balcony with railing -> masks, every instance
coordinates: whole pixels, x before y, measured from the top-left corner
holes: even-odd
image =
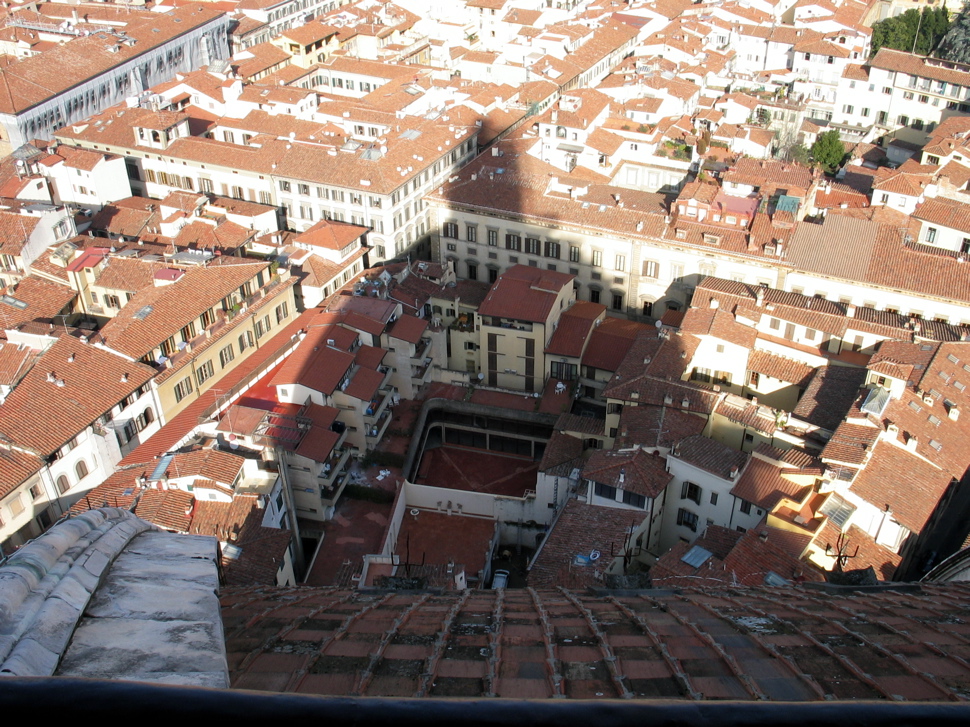
[[[413,382],[417,384],[422,384],[430,382],[433,359],[432,357],[426,357],[420,364],[412,365],[411,376]]]
[[[368,421],[365,432],[365,438],[368,449],[372,449],[380,442],[386,431],[392,418],[388,410],[384,409],[375,419],[372,423]]]
[[[363,406],[364,421],[369,426],[376,422],[386,411],[392,396],[392,390],[386,389],[379,392],[368,402]]]
[[[414,361],[419,361],[424,358],[431,345],[431,340],[428,338],[421,338],[414,346],[414,350],[410,357]]]
[[[390,379],[393,372],[391,367],[382,365],[377,370],[384,376],[378,388],[379,392],[383,392],[387,390]]]
[[[347,464],[351,453],[350,448],[339,447],[334,449],[330,457],[322,463],[317,478],[321,491],[321,500],[336,499],[348,469]]]
[[[501,328],[523,331],[533,331],[533,324],[529,322],[492,316],[482,316],[481,321],[482,325]]]
[[[450,328],[453,330],[464,333],[469,333],[475,331],[475,325],[474,314],[466,313],[462,313],[451,323]]]
[[[169,366],[175,366],[183,359],[191,357],[193,349],[197,347],[216,334],[228,324],[231,318],[226,311],[217,311],[214,322],[187,341],[180,342],[176,351],[167,356]]]

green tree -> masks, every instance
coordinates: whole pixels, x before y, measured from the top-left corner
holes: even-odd
[[[792,146],[786,152],[787,160],[808,166],[810,162],[810,150],[803,144],[799,143]]]
[[[970,63],[970,3],[965,3],[963,8],[950,26],[949,30],[939,45],[937,55],[943,59],[961,63]]]
[[[883,47],[908,52],[914,52],[921,55],[929,55],[943,39],[950,27],[948,12],[944,5],[937,8],[924,7],[922,13],[914,8],[899,15],[876,22],[872,26],[871,51],[873,57]]]
[[[835,130],[830,130],[819,135],[811,149],[811,155],[814,161],[830,173],[840,166],[846,154],[844,146],[840,138],[839,132]]]

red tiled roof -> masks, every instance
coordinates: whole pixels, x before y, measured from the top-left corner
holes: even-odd
[[[846,529],[844,536],[844,552],[848,556],[844,569],[849,570],[857,570],[872,567],[878,580],[892,580],[903,558],[884,546],[877,544],[870,535],[853,524]],[[829,519],[814,541],[822,549],[830,548],[834,555],[840,535],[839,527]]]
[[[574,468],[582,466],[582,458],[584,451],[584,445],[581,438],[556,430],[552,435],[547,443],[538,470],[548,475],[562,475],[569,476]]]
[[[49,348],[6,399],[0,409],[0,432],[19,446],[31,449],[44,456],[50,455],[152,378],[156,372],[152,368],[80,341],[72,336],[62,336]]]
[[[135,295],[119,313],[105,325],[100,333],[108,346],[134,358],[142,357],[185,326],[199,318],[205,311],[220,304],[222,300],[258,274],[268,269],[269,263],[256,262],[243,264],[191,268],[177,281],[169,285],[144,289]],[[151,311],[143,315],[148,306]]]
[[[76,292],[68,286],[33,275],[23,277],[15,286],[9,286],[2,292],[9,297],[26,304],[25,308],[0,300],[0,329],[15,329],[28,322],[55,323],[55,317],[67,310],[76,296]],[[63,320],[58,321],[63,325]]]
[[[271,385],[276,386],[291,384],[299,384],[328,395],[333,393],[354,361],[354,354],[329,346],[328,341],[336,341],[335,337],[341,329],[337,326],[315,326],[310,328],[300,346],[287,359],[271,381]]]
[[[352,376],[348,385],[344,391],[349,396],[360,399],[362,401],[370,401],[376,394],[380,385],[384,378],[384,374],[372,369],[361,367]]]
[[[371,346],[361,345],[355,353],[355,363],[362,367],[370,369],[377,369],[382,363],[384,358],[388,353],[385,349]]]
[[[815,565],[799,558],[811,541],[809,537],[769,527],[763,521],[759,526],[750,530],[745,534],[715,525],[709,526],[703,535],[692,543],[679,543],[660,558],[651,570],[651,583],[658,588],[701,587],[756,586],[765,584],[768,573],[773,573],[793,583],[826,581],[824,575]],[[711,556],[695,568],[682,559],[695,546],[705,549]],[[763,541],[762,534],[767,536]]]
[[[887,507],[897,521],[912,532],[919,534],[952,480],[949,474],[909,452],[905,448],[880,440],[875,446],[869,461],[852,483],[851,491],[881,510]]]
[[[837,428],[823,450],[822,455],[822,460],[851,465],[861,465],[867,461],[881,433],[881,428],[843,422]]]
[[[804,490],[805,485],[797,484],[782,476],[783,469],[772,463],[756,457],[752,457],[731,492],[734,496],[751,503],[767,511],[772,510],[782,498],[788,497],[795,499]]]
[[[681,324],[681,329],[685,332],[700,336],[707,335],[749,349],[753,348],[757,335],[757,330],[752,326],[738,322],[732,314],[718,308],[691,308],[687,312]]]
[[[356,240],[366,234],[368,228],[346,223],[325,220],[321,220],[304,232],[294,238],[294,243],[309,245],[313,247],[319,247],[339,252]]]
[[[134,511],[138,516],[163,528],[183,533],[188,531],[194,500],[193,494],[176,489],[164,490],[150,488],[142,492]]]
[[[762,350],[752,350],[748,358],[747,367],[749,371],[756,372],[765,376],[800,386],[804,386],[814,371],[813,368],[797,360]]]
[[[515,265],[507,270],[500,276],[479,308],[480,315],[543,323],[546,322],[556,298],[563,289],[571,285],[574,276],[566,274],[547,271],[523,265]]]
[[[572,499],[567,503],[544,542],[529,571],[528,584],[534,588],[562,586],[569,588],[580,588],[602,583],[603,573],[611,562],[611,553],[619,555],[626,549],[631,526],[638,526],[647,514],[643,511],[637,511],[591,505]],[[587,556],[593,551],[599,551],[601,558],[588,565],[574,565],[576,555]]]
[[[671,455],[681,460],[726,480],[732,479],[732,472],[741,471],[748,459],[748,455],[707,437],[697,434],[681,440]]]
[[[657,447],[671,447],[688,437],[701,434],[707,423],[705,418],[676,409],[662,406],[641,405],[634,407],[624,407],[621,413],[616,441],[616,448],[625,448],[634,446]]]
[[[222,393],[269,371],[282,351],[293,345],[297,334],[309,324],[317,313],[313,311],[306,311],[284,327],[276,329],[275,334],[239,365],[233,369],[220,380],[220,386],[206,391],[147,440],[121,460],[123,465],[142,462],[167,452],[197,427],[201,416],[208,416],[220,402]]]
[[[595,321],[607,310],[604,305],[578,301],[561,315],[556,328],[546,348],[546,354],[554,356],[565,356],[579,358],[583,353]]]
[[[190,527],[191,534],[211,535],[242,550],[237,557],[229,557],[223,552],[222,564],[228,584],[238,586],[255,584],[276,585],[276,576],[291,540],[291,531],[261,526],[264,510],[258,506],[258,497],[236,494],[230,503],[201,500],[196,503]]]
[[[796,196],[801,196],[797,190],[806,190],[812,185],[812,175],[811,170],[795,163],[790,163],[768,160],[760,160],[749,158],[740,158],[733,167],[724,173],[723,178],[725,182],[733,182],[749,185],[760,188],[768,188],[773,189],[784,188],[789,190]]]
[[[398,319],[388,331],[389,336],[415,344],[419,342],[428,325],[428,321],[411,315],[403,314]]]
[[[0,498],[6,497],[30,477],[45,467],[47,463],[45,459],[29,453],[5,446],[0,446]]]
[[[650,454],[639,448],[632,452],[621,452],[614,450],[598,450],[592,453],[582,471],[582,477],[595,482],[638,494],[654,500],[662,493],[674,477],[666,470],[666,460],[657,454]]]
[[[950,627],[964,621],[970,597],[965,585],[922,583],[919,588],[860,590],[790,586],[732,587],[730,581],[718,587],[600,594],[562,588],[379,593],[348,588],[226,588],[220,594],[231,685],[235,689],[341,696],[451,698],[585,699],[620,700],[647,706],[646,700],[768,700],[789,715],[797,702],[900,701],[958,702],[970,683],[966,670],[959,666],[965,646]],[[763,545],[772,548],[774,530]]]
[[[607,317],[594,330],[582,358],[582,365],[606,371],[616,371],[625,357],[638,333],[642,331],[649,331],[652,327],[639,322]]]
[[[792,413],[799,419],[831,431],[836,430],[858,395],[859,389],[865,381],[866,373],[865,369],[841,366],[825,366],[816,370],[811,379],[807,388]]]
[[[946,198],[929,198],[919,205],[913,214],[914,218],[930,223],[935,224],[965,232],[970,232],[970,205],[954,200]]]
[[[39,353],[27,346],[20,344],[0,343],[0,385],[11,386],[19,381],[21,377],[25,375],[29,369],[29,361]]]

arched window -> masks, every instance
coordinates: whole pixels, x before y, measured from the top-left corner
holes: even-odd
[[[136,417],[136,426],[138,431],[142,431],[147,426],[154,421],[154,416],[153,411],[149,406],[143,413]]]
[[[82,459],[76,463],[75,468],[75,472],[79,481],[88,475],[88,467],[86,461]]]
[[[56,482],[56,486],[59,493],[62,494],[66,493],[71,487],[69,479],[66,475],[62,474],[57,478]]]

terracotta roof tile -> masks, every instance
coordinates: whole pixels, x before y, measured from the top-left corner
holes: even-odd
[[[267,270],[270,264],[260,262],[237,265],[189,268],[176,282],[169,285],[144,289],[135,295],[113,320],[108,322],[101,331],[102,338],[108,346],[134,358],[141,358],[185,326],[199,318],[205,311],[220,304],[222,300],[258,274]],[[142,314],[150,308],[147,315]]]
[[[611,553],[620,554],[625,550],[631,526],[638,526],[647,513],[608,507],[602,507],[586,504],[578,500],[572,499],[568,501],[532,564],[528,576],[528,584],[534,588],[561,586],[572,588],[581,588],[602,583],[603,573],[612,561]],[[587,565],[574,565],[576,555],[588,556],[593,551],[599,551],[601,558]]]
[[[797,484],[782,475],[783,469],[758,457],[752,457],[731,492],[734,496],[751,503],[770,512],[783,498],[790,497],[795,499],[805,490],[805,485]]]
[[[970,233],[970,205],[954,200],[946,198],[931,198],[926,200],[918,206],[913,214],[914,218],[930,223]]]
[[[313,390],[328,394],[332,394],[352,365],[354,360],[353,354],[330,345],[329,340],[340,346],[336,338],[342,330],[352,333],[337,326],[318,327],[309,328],[306,336],[294,353],[290,355],[270,383],[274,386],[293,384],[301,384]]]
[[[626,448],[636,446],[669,448],[689,437],[701,434],[707,423],[705,418],[676,409],[662,406],[641,405],[636,407],[628,406],[624,407],[621,413],[616,441],[616,448]]]
[[[881,433],[878,427],[843,422],[837,428],[823,450],[822,455],[823,460],[852,465],[862,465],[867,461]]]
[[[68,286],[34,275],[27,275],[14,285],[10,285],[1,292],[12,300],[0,300],[0,329],[15,329],[29,322],[35,322],[54,325],[56,316],[67,310],[76,296],[75,291]],[[57,323],[64,324],[64,319],[57,319]]]
[[[238,586],[256,584],[275,585],[277,574],[291,540],[291,531],[261,526],[264,510],[258,506],[259,497],[237,494],[230,503],[201,500],[196,503],[190,528],[191,534],[210,535],[239,548],[241,552],[231,557],[223,550],[222,564],[228,584]]]
[[[959,700],[970,681],[966,668],[957,668],[965,645],[951,627],[962,623],[970,597],[965,585],[925,583],[902,590],[889,586],[865,591],[804,584],[796,586],[733,586],[729,574],[722,585],[642,592],[616,591],[606,595],[562,588],[456,591],[432,594],[329,588],[230,587],[220,592],[232,688],[335,696],[453,698],[584,699],[621,699],[646,705],[646,700],[767,700],[790,712],[794,702],[925,701],[932,703]],[[774,530],[765,543],[753,542],[754,549],[772,550]],[[558,655],[551,663],[547,658],[548,647]],[[739,569],[748,561],[738,556]]]
[[[805,386],[815,369],[799,361],[763,350],[752,350],[748,358],[747,367],[749,371],[756,372],[765,376],[800,386]]]
[[[417,344],[428,327],[428,321],[417,317],[405,314],[400,316],[398,319],[388,331],[388,336],[406,341],[413,344]]]
[[[166,13],[133,13],[130,21],[124,23],[122,31],[137,42],[130,44],[120,43],[114,34],[93,33],[56,46],[38,55],[23,59],[0,69],[0,111],[10,114],[26,110],[75,86],[99,77],[108,70],[166,43],[200,25],[207,24],[223,15],[221,10],[194,5],[179,8]],[[117,52],[108,52],[113,46]]]
[[[368,228],[346,223],[325,220],[321,220],[305,231],[293,238],[295,243],[318,247],[339,252],[366,234]]]
[[[546,271],[523,265],[515,265],[504,272],[493,285],[488,295],[479,307],[479,314],[483,316],[491,316],[532,322],[545,323],[560,292],[571,284],[574,276],[562,273]]]
[[[650,330],[650,326],[638,322],[606,317],[594,330],[582,358],[582,365],[610,372],[617,370],[639,332]]]
[[[699,435],[694,435],[681,440],[672,452],[672,456],[706,471],[724,480],[733,480],[732,473],[736,474],[742,470],[749,457],[746,453],[738,451],[707,437]]]
[[[598,450],[592,453],[582,471],[583,478],[618,489],[635,493],[651,499],[657,498],[666,488],[673,478],[666,469],[666,461],[656,453],[649,454],[642,449],[637,449],[632,452],[622,452],[614,450]]]
[[[811,424],[833,431],[837,428],[859,393],[859,389],[864,383],[866,376],[865,369],[840,366],[825,366],[816,370],[807,388],[792,413],[796,417]]]
[[[0,498],[6,497],[30,477],[45,467],[47,463],[45,458],[3,445],[0,449]]]
[[[552,435],[546,445],[539,467],[539,472],[549,475],[569,476],[574,468],[581,468],[583,463],[584,445],[582,439],[563,432],[557,429]]]
[[[71,336],[62,336],[49,348],[6,399],[0,411],[0,431],[18,446],[29,448],[44,456],[50,455],[151,379],[156,372],[152,368],[82,342]]]
[[[595,321],[600,320],[606,309],[605,305],[576,301],[571,307],[562,313],[555,331],[550,339],[545,351],[547,355],[556,356],[567,356],[577,358],[581,357],[590,339],[590,333],[594,328]]]
[[[753,348],[758,334],[754,327],[737,321],[732,314],[718,308],[689,308],[681,324],[681,328],[684,332],[700,336],[708,336],[721,340],[749,349]]]
[[[851,491],[880,509],[888,508],[897,521],[914,533],[920,533],[953,478],[949,474],[910,453],[903,447],[880,441],[876,445],[870,460],[851,484]]]

